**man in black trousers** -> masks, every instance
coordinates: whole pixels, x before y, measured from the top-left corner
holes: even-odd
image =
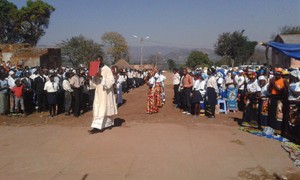
[[[81,90],[80,85],[79,70],[73,70],[72,72],[72,76],[70,80],[70,84],[73,90],[73,113],[74,117],[79,117],[80,113],[80,106]]]

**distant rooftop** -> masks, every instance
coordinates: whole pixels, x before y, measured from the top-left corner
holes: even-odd
[[[277,42],[292,44],[300,44],[300,34],[296,34],[286,35],[278,34],[275,39],[276,43]]]

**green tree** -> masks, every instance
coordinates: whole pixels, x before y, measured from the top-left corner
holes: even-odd
[[[173,59],[168,59],[167,61],[169,71],[170,70],[174,70],[172,69],[176,68],[177,65],[176,64],[174,60]]]
[[[105,32],[101,38],[103,42],[105,50],[105,53],[110,59],[111,57],[114,65],[119,59],[123,59],[127,61],[128,62],[130,61],[129,56],[129,49],[126,41],[124,37],[120,34],[116,32]]]
[[[215,46],[215,50],[214,50],[216,54],[221,56],[222,57],[226,56],[230,58],[231,60],[231,66],[233,67],[235,63],[237,64],[241,64],[249,59],[253,53],[256,45],[257,45],[257,42],[253,41],[248,41],[248,37],[243,35],[244,31],[244,30],[240,31],[236,31],[232,33],[227,32],[220,35]]]
[[[229,57],[225,56],[223,57],[219,60],[215,62],[215,66],[228,65],[232,64],[231,63],[231,59]]]
[[[208,55],[200,51],[192,51],[189,56],[187,61],[186,64],[189,67],[194,68],[198,65],[203,66],[210,66],[212,63],[209,59]]]
[[[51,14],[55,11],[55,8],[41,0],[32,1],[34,0],[28,0],[27,2],[27,6],[22,7],[17,13],[16,16],[15,27],[17,28],[18,34],[21,38],[21,42],[30,44],[31,45],[35,46],[40,38],[45,34],[45,29],[47,29],[49,24]]]
[[[0,10],[1,8],[0,15],[0,43],[14,43],[18,40],[17,39],[14,26],[14,22],[16,14],[18,10],[16,6],[12,3],[7,1],[8,0],[0,0]]]
[[[80,35],[81,36],[76,36],[66,40],[67,41],[61,41],[63,42],[58,45],[60,46],[62,51],[62,55],[67,56],[74,67],[78,66],[80,64],[88,65],[90,61],[94,60],[98,57],[103,55],[102,46],[99,44],[90,39],[85,38],[84,36]]]
[[[280,34],[300,34],[300,26],[282,26],[284,27],[280,28]]]

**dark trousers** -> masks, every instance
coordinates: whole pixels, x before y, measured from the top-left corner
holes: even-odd
[[[244,99],[245,93],[245,91],[244,90],[240,90],[239,88],[238,93],[239,98],[238,105],[238,110],[240,111],[244,111],[245,107]]]
[[[73,115],[75,116],[79,116],[80,114],[80,109],[81,111],[80,106],[81,108],[80,104],[81,94],[81,89],[79,88],[75,88],[72,90],[74,90],[73,94],[74,98],[73,111]]]
[[[65,91],[63,90],[62,90],[58,92],[57,95],[57,114],[60,114],[64,112],[65,111],[64,104],[64,95]]]
[[[178,90],[179,90],[179,83],[178,85],[174,85],[174,89],[173,87],[174,91],[174,104],[177,104],[178,106],[180,99],[180,94]]]
[[[289,104],[286,96],[286,98],[282,97],[284,96],[275,95],[271,95],[270,100],[268,116],[268,126],[269,126],[275,129],[280,129],[281,131],[281,135],[285,135],[286,132],[287,134],[289,127],[288,121],[289,115]],[[277,107],[278,101],[281,101],[283,106],[282,105],[282,109],[283,115],[281,125],[277,120]]]
[[[183,91],[183,97],[184,111],[186,111],[190,113],[191,113],[191,95],[190,97],[191,92],[191,88],[184,88]]]
[[[46,111],[47,109],[47,105],[45,104],[48,104],[47,99],[47,98],[46,94],[42,93],[43,94],[36,94],[37,101],[38,111],[39,112]]]
[[[64,98],[64,108],[66,113],[70,113],[72,100],[72,95],[69,91],[65,91]]]
[[[33,107],[34,109],[33,96],[33,91],[26,91],[26,93],[25,91],[23,95],[24,101],[25,113],[31,114],[31,112],[32,114],[34,110]]]

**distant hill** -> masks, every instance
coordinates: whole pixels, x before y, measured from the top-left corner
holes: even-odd
[[[198,49],[192,49],[175,47],[161,46],[144,46],[143,49],[143,58],[145,63],[149,58],[149,56],[158,54],[159,53],[162,58],[166,60],[171,59],[172,59],[178,64],[184,64],[186,61],[190,53],[194,50],[199,50],[209,55],[210,60],[214,61],[214,62],[220,59],[220,57],[215,54],[213,50],[214,49],[204,49],[206,48]],[[132,46],[131,46],[129,51],[130,55],[130,63],[139,63],[140,61],[140,47]]]

